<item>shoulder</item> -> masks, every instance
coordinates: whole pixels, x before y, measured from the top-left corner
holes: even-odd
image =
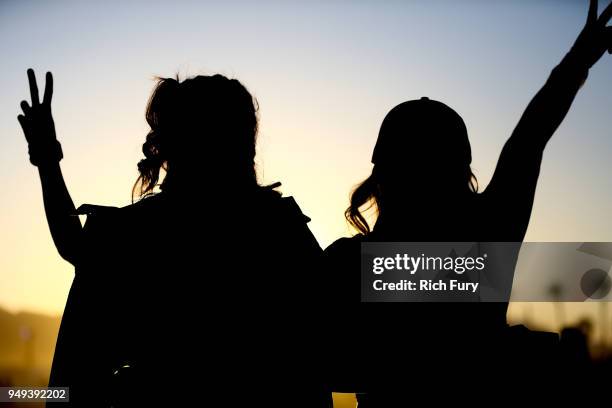
[[[337,240],[325,249],[322,258],[322,272],[334,299],[340,303],[352,303],[359,294],[360,277],[361,247],[361,243],[364,239],[364,235],[357,235],[351,238],[345,237]]]
[[[279,192],[268,189],[263,189],[254,194],[255,207],[256,206],[259,213],[265,216],[269,220],[274,220],[285,225],[307,224],[311,219],[303,213],[293,196],[282,196]]]
[[[273,197],[268,198],[269,202],[263,204],[267,208],[262,213],[266,214],[262,220],[265,224],[266,228],[271,234],[275,234],[283,240],[282,245],[290,245],[297,246],[306,250],[314,256],[320,256],[322,250],[317,240],[308,227],[310,220],[308,216],[304,214],[294,198],[292,196],[284,197],[277,193]]]
[[[325,250],[327,252],[333,252],[342,251],[355,248],[355,247],[360,248],[361,243],[365,241],[365,236],[362,234],[358,234],[351,237],[343,237],[338,239],[328,246]]]
[[[76,209],[76,214],[90,216],[117,216],[124,213],[137,212],[143,211],[153,207],[157,207],[161,200],[161,196],[156,194],[143,198],[136,202],[122,207],[91,204],[83,204]]]
[[[86,215],[85,230],[91,232],[109,231],[114,231],[125,228],[141,219],[149,219],[152,212],[156,211],[160,206],[160,198],[156,196],[151,196],[143,199],[136,202],[122,207],[91,204],[83,204],[77,208],[76,214],[81,215]]]
[[[341,258],[345,258],[348,256],[353,256],[350,254],[360,253],[361,247],[361,243],[364,242],[365,236],[361,234],[359,234],[352,237],[343,237],[337,240],[328,246],[324,251],[324,255],[327,259],[331,260]]]
[[[137,201],[125,206],[119,208],[122,213],[129,213],[154,211],[158,209],[164,205],[167,201],[166,197],[162,194],[158,193],[159,194],[152,194],[144,197]]]
[[[83,230],[88,237],[101,234],[102,232],[110,229],[119,214],[119,209],[118,207],[89,204],[83,204],[76,209],[76,215],[85,215],[86,219]]]
[[[290,216],[302,222],[307,223],[311,220],[308,216],[304,214],[294,198],[291,196],[286,197],[281,197],[283,207],[285,212]]]

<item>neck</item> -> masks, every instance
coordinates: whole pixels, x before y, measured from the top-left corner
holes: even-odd
[[[210,177],[204,180],[191,177],[190,174],[184,176],[179,172],[168,172],[161,185],[162,191],[169,196],[180,197],[191,197],[195,195],[206,195],[219,197],[253,191],[258,186],[255,180],[243,176],[223,174],[221,178]]]

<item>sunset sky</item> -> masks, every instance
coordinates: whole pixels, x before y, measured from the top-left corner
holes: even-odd
[[[68,2],[0,1],[0,52],[2,63],[0,103],[0,228],[0,306],[13,310],[29,310],[61,314],[74,270],[57,255],[46,226],[36,169],[28,163],[27,146],[16,119],[20,101],[28,97],[26,68],[33,67],[41,80],[46,69],[55,73],[53,109],[57,131],[65,154],[62,167],[75,204],[127,205],[147,127],[143,111],[156,77],[220,73],[240,79],[259,100],[261,119],[257,164],[262,182],[282,181],[284,194],[294,196],[304,212],[312,218],[311,227],[323,247],[350,233],[342,216],[352,187],[369,174],[371,153],[383,115],[399,102],[424,96],[443,101],[459,112],[467,124],[473,151],[473,168],[483,188],[488,182],[502,146],[529,101],[567,51],[584,23],[589,1],[419,1],[243,2]],[[547,148],[527,241],[612,241],[612,177],[612,129],[612,56],[606,55],[592,71],[567,118]],[[529,314],[544,324],[551,321],[551,307],[544,305]],[[526,313],[515,307],[515,317]],[[584,306],[575,306],[574,318]]]

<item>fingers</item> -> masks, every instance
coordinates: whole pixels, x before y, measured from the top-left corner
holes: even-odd
[[[32,106],[38,105],[39,104],[39,100],[38,89],[34,72],[31,68],[27,70],[27,73],[29,82],[31,98]]]
[[[599,18],[598,23],[603,26],[606,26],[612,17],[612,1],[611,1],[601,14]]]
[[[18,115],[17,119],[21,126],[22,130],[23,131],[27,141],[30,142],[29,137],[29,133],[27,129],[27,123],[26,118],[22,115]]]
[[[53,77],[51,73],[52,72],[47,72],[46,75],[46,82],[43,100],[43,104],[45,104],[50,105],[52,97],[53,91]]]
[[[20,104],[20,108],[21,107],[24,114],[24,115],[28,115],[30,113],[31,109],[31,108],[26,101],[22,101]]]
[[[24,115],[18,115],[17,119],[21,126],[23,131],[25,132],[26,126],[25,118]]]
[[[596,0],[590,0],[590,2],[587,20],[588,23],[596,22],[597,20],[598,5],[598,1]]]

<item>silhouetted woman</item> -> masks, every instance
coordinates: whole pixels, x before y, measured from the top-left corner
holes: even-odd
[[[328,273],[335,286],[333,297],[337,330],[332,329],[333,353],[337,367],[335,389],[347,391],[369,391],[370,396],[361,400],[360,405],[404,406],[394,398],[424,398],[432,404],[436,397],[446,401],[461,397],[449,391],[452,384],[472,385],[464,390],[476,399],[484,380],[494,380],[499,373],[486,368],[511,369],[504,349],[507,303],[360,303],[360,243],[381,241],[418,242],[521,242],[527,230],[544,148],[568,111],[591,66],[608,50],[612,50],[612,28],[605,27],[612,14],[611,5],[597,19],[597,2],[592,0],[586,25],[570,52],[552,72],[547,82],[531,101],[502,151],[492,179],[485,191],[480,193],[470,166],[472,158],[466,127],[461,117],[446,104],[426,98],[405,102],[392,109],[382,123],[372,159],[374,165],[371,175],[354,190],[345,218],[360,233],[352,238],[341,238],[325,250],[324,259]],[[372,229],[362,210],[373,205],[377,212],[377,218]],[[342,332],[349,328],[349,338]]]
[[[51,113],[52,77],[48,72],[44,99],[40,103],[34,72],[29,70],[32,104],[22,102],[23,115],[18,116],[29,144],[30,161],[39,168],[48,223],[59,254],[77,268],[61,325],[50,382],[54,386],[69,386],[73,406],[141,406],[143,402],[171,401],[173,407],[187,401],[236,406],[286,406],[289,401],[297,406],[326,406],[330,402],[321,397],[314,372],[318,367],[313,351],[311,289],[304,275],[320,255],[320,248],[306,225],[308,221],[292,198],[284,198],[270,186],[261,186],[257,180],[254,161],[258,122],[257,103],[240,81],[219,75],[198,76],[181,81],[170,78],[160,79],[147,105],[146,116],[150,129],[142,149],[145,157],[138,164],[139,176],[132,193],[141,200],[122,208],[85,205],[76,210],[63,179],[59,164],[63,153],[56,137]],[[77,213],[89,214],[82,229]]]

